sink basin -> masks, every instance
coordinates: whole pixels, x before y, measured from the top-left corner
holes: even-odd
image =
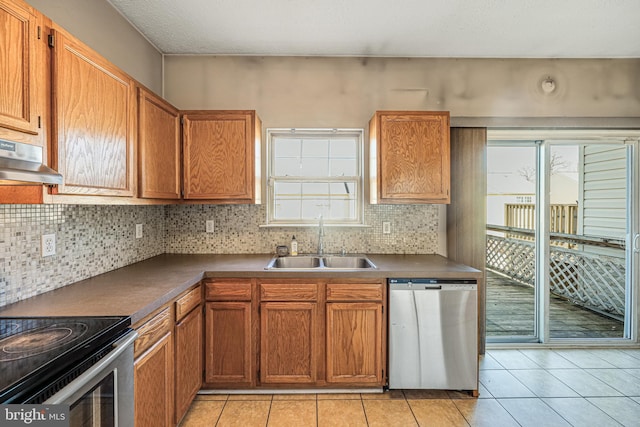
[[[311,256],[288,256],[286,257],[276,257],[272,259],[266,268],[269,269],[275,268],[276,269],[310,269],[317,268],[321,267],[321,260],[319,257]]]
[[[323,270],[327,271],[334,270],[349,270],[374,269],[378,268],[365,256],[360,255],[354,256],[342,256],[336,255],[320,257],[320,256],[308,255],[310,256],[295,256],[273,257],[265,268],[267,270],[315,270],[313,271]]]
[[[362,256],[330,256],[323,258],[323,262],[326,268],[337,269],[359,269],[376,268],[374,264],[367,258]]]

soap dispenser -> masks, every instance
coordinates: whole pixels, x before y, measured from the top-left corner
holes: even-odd
[[[291,243],[290,254],[293,256],[297,256],[298,254],[298,244],[294,235],[292,238]]]

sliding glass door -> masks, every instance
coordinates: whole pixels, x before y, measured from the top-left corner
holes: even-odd
[[[488,171],[487,220],[487,342],[541,342],[622,340],[631,337],[634,253],[632,248],[637,231],[637,193],[634,167],[636,143],[625,141],[603,141],[548,139],[528,142],[518,141],[489,142],[487,161]]]
[[[486,326],[487,337],[501,340],[530,341],[537,341],[536,300],[536,244],[535,240],[537,196],[537,145],[522,143],[517,145],[493,143],[487,147],[487,264]]]

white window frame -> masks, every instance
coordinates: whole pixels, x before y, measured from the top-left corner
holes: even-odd
[[[324,129],[294,128],[268,128],[266,132],[267,168],[266,182],[267,192],[267,226],[302,226],[317,225],[319,218],[309,219],[279,219],[275,218],[276,207],[274,190],[276,182],[291,180],[307,182],[344,182],[346,177],[298,177],[274,176],[273,173],[275,169],[274,142],[275,137],[291,136],[297,138],[319,138],[326,139],[350,137],[356,137],[356,172],[356,176],[346,178],[355,183],[356,203],[355,218],[351,220],[346,219],[338,220],[329,218],[323,214],[323,224],[337,226],[364,226],[364,129],[344,129],[328,128]]]

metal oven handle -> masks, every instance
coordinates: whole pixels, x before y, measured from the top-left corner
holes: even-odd
[[[132,330],[113,344],[114,350],[109,353],[97,363],[90,368],[75,379],[65,387],[45,402],[49,404],[56,404],[63,403],[75,393],[80,390],[110,364],[114,361],[133,344],[138,336],[136,331]]]

